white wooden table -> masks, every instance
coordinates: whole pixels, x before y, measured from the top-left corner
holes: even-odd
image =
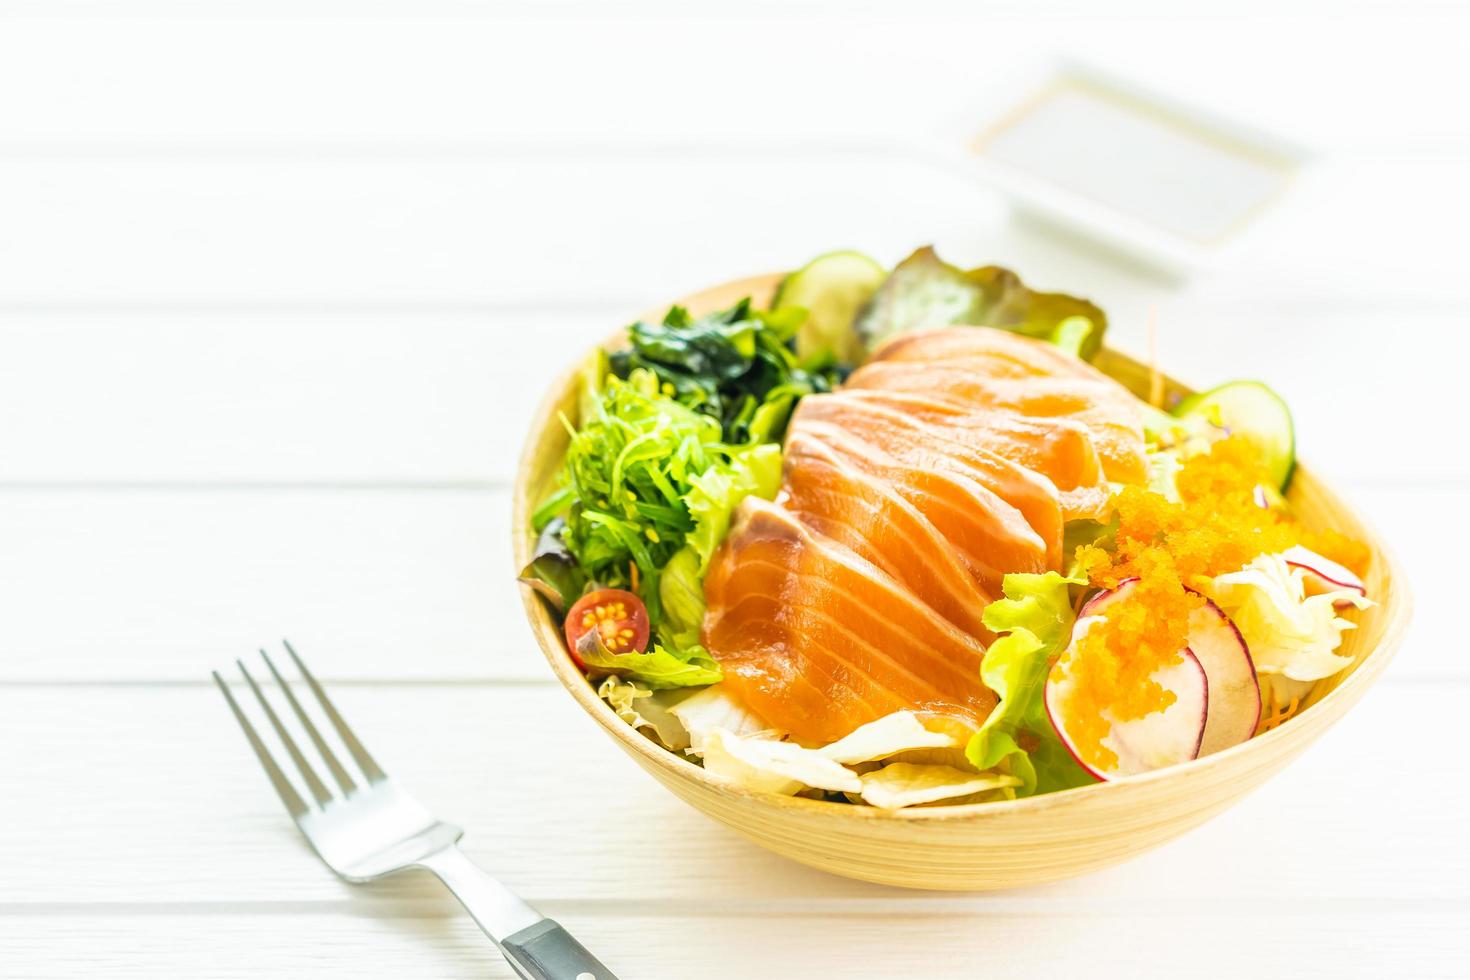
[[[1470,470],[1462,411],[1466,399],[1470,24],[1435,4],[1235,4],[1216,14],[1135,1],[1100,21],[1081,0],[975,10],[969,5],[685,4],[330,2],[185,4],[0,3],[0,908],[0,974],[9,977],[506,977],[509,971],[445,893],[423,878],[352,890],[327,876],[290,827],[209,682],[207,671],[287,634],[327,679],[378,755],[436,810],[467,825],[470,854],[572,929],[626,978],[1142,976],[1466,976],[1470,969],[1465,706],[1470,684],[1461,613]],[[930,240],[959,262],[1004,262],[1041,284],[1090,294],[1113,314],[1114,344],[1142,352],[1148,310],[1158,309],[1162,362],[1187,379],[1265,378],[1290,398],[1304,455],[1341,481],[1402,551],[1418,589],[1417,624],[1397,662],[1357,711],[1281,778],[1187,838],[1115,870],[1044,888],[985,896],[908,893],[831,878],[769,856],[687,809],[636,770],[554,685],[522,622],[510,567],[507,487],[533,399],[571,354],[650,304],[724,278],[791,266],[829,247],[861,247],[889,261]],[[1077,53],[1313,145],[1324,159],[1242,253],[1213,274],[1179,286],[1011,220],[1003,202],[919,149],[1007,77],[1055,51]]]

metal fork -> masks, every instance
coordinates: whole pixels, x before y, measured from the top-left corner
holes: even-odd
[[[470,861],[457,846],[464,830],[435,818],[383,772],[352,731],[288,641],[285,647],[356,766],[356,776],[340,761],[265,651],[259,653],[337,788],[335,792],[319,776],[241,660],[235,662],[315,803],[306,803],[283,772],[218,672],[212,674],[282,802],[316,854],[335,874],[351,883],[365,883],[408,868],[423,868],[433,873],[447,886],[521,977],[527,980],[616,980],[615,976],[560,925],[541,914]]]

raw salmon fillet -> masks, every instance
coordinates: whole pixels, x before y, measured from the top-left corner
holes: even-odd
[[[951,544],[956,534],[965,534],[975,523],[976,501],[960,478],[941,475],[934,480],[941,493],[952,488],[952,497],[927,508],[934,519],[912,501],[912,494],[887,477],[901,473],[895,461],[892,470],[867,466],[818,439],[803,433],[793,435],[786,448],[785,483],[780,503],[813,530],[842,545],[893,577],[955,626],[973,635],[984,635],[981,613],[992,597],[998,596],[999,579],[992,574],[980,575],[967,554]]]
[[[843,429],[815,423],[796,433],[793,465],[812,453],[814,444],[836,457],[863,482],[886,486],[891,494],[905,501],[945,542],[946,548],[992,598],[1000,595],[1001,580],[1007,571],[1043,571],[1047,566],[1047,545],[1015,506],[985,486],[970,469],[934,458],[916,458],[910,447],[894,447],[894,454]],[[850,507],[829,497],[833,510],[846,510]]]
[[[995,705],[997,697],[979,682],[979,665],[985,649],[982,639],[956,628],[890,575],[838,543],[812,530],[788,509],[756,498],[747,498],[721,556],[706,575],[707,614],[703,634],[739,699],[760,717],[803,739],[820,743],[834,741],[866,722],[907,707],[964,717],[978,725]]]
[[[1041,344],[1008,331],[980,328],[944,329],[895,333],[881,343],[868,359],[867,364],[884,361],[926,362],[965,359],[984,359],[994,363],[988,374],[994,377],[1072,376],[1112,380],[1091,366],[1051,344]]]
[[[1088,436],[1106,478],[1120,482],[1138,482],[1146,479],[1141,420],[1135,397],[1115,382],[1065,377],[990,377],[979,372],[989,361],[964,360],[940,364],[911,362],[873,362],[859,369],[848,380],[845,387],[922,395],[971,411],[994,411],[1042,424],[1066,422],[1079,426]]]
[[[981,619],[1006,574],[1061,568],[1064,522],[1105,513],[1114,484],[1147,481],[1141,415],[1136,398],[1115,382],[1052,345],[993,329],[961,326],[898,335],[883,344],[839,391],[803,398],[790,423],[783,455],[783,483],[775,502],[747,498],[707,573],[703,643],[724,669],[724,684],[764,721],[806,743],[826,743],[895,710],[912,709],[974,727],[988,715],[997,698],[981,681],[978,666],[991,637]]]

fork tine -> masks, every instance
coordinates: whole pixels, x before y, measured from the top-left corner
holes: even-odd
[[[281,771],[233,696],[228,686],[217,671],[212,671],[212,675],[280,798],[294,819],[307,814],[310,810]]]
[[[317,776],[276,714],[242,661],[236,660],[237,666],[252,690],[279,738],[301,774],[318,805],[324,807],[332,800],[331,794]]]
[[[386,776],[353,733],[319,684],[289,642],[283,639],[283,645],[312,690],[330,721],[369,782],[382,781]]]
[[[261,648],[259,652],[316,749],[325,762],[335,781],[345,794],[350,795],[357,789],[355,782],[323,738],[310,716],[306,713],[291,689],[265,650]]]

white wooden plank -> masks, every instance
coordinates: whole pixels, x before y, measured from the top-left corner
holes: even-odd
[[[740,275],[795,265],[839,243],[898,258],[908,246],[930,240],[989,240],[1003,232],[1003,205],[967,180],[938,171],[924,160],[846,148],[812,154],[737,145],[690,151],[637,144],[612,155],[573,146],[497,148],[465,153],[259,153],[239,148],[207,155],[53,153],[0,155],[0,267],[0,304],[138,304],[151,311],[161,304],[404,303],[422,304],[512,302],[520,307],[610,300],[632,306]]]
[[[43,92],[46,96],[0,102],[0,130],[14,139],[397,136],[698,134],[707,136],[920,131],[989,93],[1009,72],[1062,51],[1103,60],[1178,96],[1196,98],[1296,138],[1351,147],[1467,135],[1455,94],[1465,88],[1461,11],[1435,3],[1336,6],[1328,19],[1313,2],[1241,2],[1183,7],[1158,0],[1137,0],[1104,8],[1079,2],[977,6],[957,3],[693,5],[668,2],[621,3],[615,13],[598,4],[349,3],[193,4],[157,1],[126,6],[55,1],[18,7],[24,13],[81,16],[15,18],[0,35],[0,92]],[[1251,71],[1239,72],[1241,51],[1250,51]]]
[[[510,481],[533,410],[552,380],[587,348],[648,306],[699,284],[690,281],[638,302],[557,313],[520,310],[277,312],[0,313],[0,484],[47,482]],[[1159,361],[1167,370],[1204,387],[1240,377],[1263,378],[1283,392],[1297,418],[1299,452],[1316,467],[1351,480],[1470,479],[1470,461],[1463,454],[1433,451],[1427,440],[1434,420],[1457,417],[1461,366],[1470,356],[1470,340],[1458,312],[1391,315],[1383,312],[1297,309],[1184,296],[1158,303]],[[1141,356],[1148,348],[1149,297],[1116,284],[1102,292],[1074,286],[1112,308],[1114,344]],[[1015,264],[1052,288],[1089,278],[1036,260]],[[725,278],[753,269],[753,264],[725,269]],[[967,252],[973,262],[1004,252]]]
[[[507,491],[364,491],[78,492],[10,493],[0,498],[0,589],[6,614],[1,675],[36,680],[195,681],[207,678],[208,671],[286,635],[327,677],[419,679],[546,679],[550,675],[525,623],[510,551],[510,503]]]
[[[135,304],[151,311],[172,304],[422,304],[512,302],[522,306],[595,301],[636,304],[755,271],[791,267],[833,247],[858,247],[892,262],[920,243],[937,242],[958,262],[1003,261],[1045,281],[1115,302],[1163,301],[1178,289],[1043,227],[1007,222],[1004,203],[962,167],[938,166],[917,147],[735,145],[687,142],[600,151],[594,146],[543,144],[452,152],[253,151],[247,146],[206,154],[53,152],[0,154],[0,264],[0,305]],[[1403,317],[1425,308],[1461,310],[1466,292],[1454,261],[1454,226],[1432,217],[1470,208],[1462,179],[1466,156],[1398,154],[1323,163],[1216,274],[1186,291],[1240,311],[1375,312]],[[1387,245],[1364,254],[1363,227]]]
[[[1458,845],[1467,801],[1464,781],[1447,776],[1445,753],[1459,738],[1465,684],[1384,683],[1292,768],[1209,824],[1158,851],[1097,875],[1020,892],[973,896],[909,893],[837,879],[766,854],[684,806],[626,759],[563,692],[548,687],[336,688],[334,698],[379,759],[432,808],[467,827],[467,850],[531,901],[583,903],[564,907],[619,913],[633,902],[674,915],[713,910],[732,915],[917,912],[991,916],[1137,910],[1168,914],[1187,901],[1227,917],[1260,910],[1384,909],[1401,902],[1463,907],[1470,899],[1470,850]],[[328,877],[292,828],[215,691],[205,688],[63,689],[0,687],[0,798],[7,800],[0,837],[0,906],[20,909],[98,903],[181,907],[183,903],[285,902],[393,912],[406,903],[441,902],[429,881],[406,879],[359,892]]]
[[[0,604],[6,611],[0,681],[123,682],[202,680],[211,668],[285,635],[310,655],[324,677],[362,680],[548,680],[548,669],[526,626],[510,559],[509,492],[502,490],[340,491],[298,490],[0,492]],[[1405,678],[1470,677],[1457,635],[1459,573],[1455,555],[1441,543],[1444,515],[1470,510],[1470,490],[1368,490],[1358,496],[1409,567],[1419,603],[1414,629],[1394,673]]]
[[[513,474],[531,416],[548,385],[584,349],[615,328],[626,313],[545,315],[531,310],[491,315],[475,312],[382,315],[369,312],[279,316],[150,314],[0,317],[0,472],[5,480],[158,482],[347,481],[440,482],[506,480]]]
[[[879,978],[922,975],[930,980],[962,980],[982,972],[987,978],[1028,980],[1038,976],[1176,976],[1232,978],[1286,969],[1299,978],[1456,977],[1469,952],[1460,906],[1413,903],[1375,908],[1283,909],[1273,905],[1222,915],[1210,902],[1197,899],[1166,910],[1105,910],[1080,915],[1001,912],[981,916],[822,914],[747,917],[699,907],[671,917],[638,914],[636,901],[623,913],[560,912],[554,903],[547,908],[621,976],[646,980],[747,980],[751,977]],[[367,918],[347,912],[311,915],[276,911],[248,915],[91,913],[84,918],[20,915],[0,918],[15,937],[6,943],[8,966],[31,980],[205,976],[220,979],[315,975],[347,969],[360,977],[509,978],[513,975],[484,937],[462,917]]]

